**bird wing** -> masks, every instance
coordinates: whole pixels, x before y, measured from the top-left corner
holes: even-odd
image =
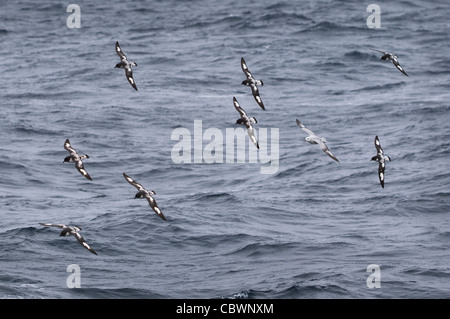
[[[123,173],[124,178],[132,185],[138,189],[139,191],[144,190],[146,189],[140,184],[127,175],[128,174]]]
[[[246,113],[239,104],[236,98],[234,96],[233,98],[233,103],[235,107],[235,108],[240,114],[242,118],[248,118],[247,114]]]
[[[399,63],[397,59],[393,59],[392,61],[396,68],[405,75],[408,76],[408,75]]]
[[[263,103],[259,94],[259,90],[257,86],[253,84],[249,86],[251,86],[252,93],[256,101],[260,107],[264,110],[265,110],[264,104]]]
[[[374,49],[370,49],[384,54],[388,54],[390,53],[386,52],[380,50]]]
[[[251,124],[247,121],[246,124],[247,128],[247,132],[250,139],[257,148],[258,150],[259,148],[259,143],[258,143],[254,133],[254,130]]]
[[[385,162],[384,160],[380,160],[379,162],[378,173],[381,186],[384,188],[384,182]]]
[[[131,67],[129,68],[125,68],[125,74],[127,79],[130,84],[136,91],[138,90],[134,80],[133,75],[131,68]]]
[[[127,58],[125,54],[123,52],[120,46],[118,40],[115,45],[115,50],[118,55],[121,59],[122,60],[127,60]]]
[[[251,79],[253,78],[252,74],[248,68],[246,63],[243,57],[241,59],[241,67],[247,78],[247,79]]]
[[[315,136],[315,134],[309,129],[305,126],[297,119],[296,120],[296,121],[298,125],[300,128],[311,136]]]
[[[330,157],[334,160],[338,162],[340,161],[331,153],[331,152],[326,144],[322,139],[317,137],[318,138],[314,138],[314,139],[323,151]]]
[[[153,210],[154,210],[156,214],[164,220],[166,221],[166,219],[162,212],[158,206],[154,198],[148,193],[147,192],[145,196]]]
[[[92,179],[88,173],[85,169],[83,164],[81,160],[77,159],[79,160],[75,160],[75,165],[78,171],[84,176],[88,179],[92,181]]]
[[[67,226],[63,224],[59,224],[43,223],[38,223],[41,225],[50,227],[54,227],[63,228],[67,227]]]
[[[73,234],[80,244],[90,251],[91,252],[96,255],[98,255],[87,243],[84,239],[80,233],[76,232]]]
[[[384,153],[380,143],[378,136],[376,136],[374,142],[377,152],[377,154],[382,160]]]
[[[69,139],[66,139],[65,143],[64,141],[64,147],[68,152],[72,154],[76,154],[76,152],[72,147],[70,143]]]

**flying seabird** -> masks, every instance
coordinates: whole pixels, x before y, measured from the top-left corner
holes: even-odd
[[[326,143],[327,142],[325,138],[320,137],[316,135],[310,130],[303,125],[297,118],[296,121],[299,127],[304,131],[310,135],[305,138],[305,142],[307,142],[311,144],[318,144],[323,151],[330,157],[334,160],[338,162],[340,161],[330,152],[330,151]]]
[[[133,77],[132,71],[132,67],[136,66],[138,65],[134,62],[129,62],[126,56],[123,52],[120,46],[118,40],[115,45],[116,54],[117,53],[121,60],[121,62],[117,63],[115,67],[116,68],[121,68],[125,69],[125,74],[128,81],[131,85],[136,91],[138,90]]]
[[[250,86],[254,97],[259,106],[264,110],[265,110],[264,104],[263,103],[259,94],[258,85],[262,86],[264,85],[263,81],[255,79],[252,74],[248,68],[246,63],[243,57],[241,59],[241,67],[246,76],[246,80],[242,81],[242,85]]]
[[[241,116],[236,122],[236,124],[245,125],[247,128],[247,132],[251,141],[252,141],[255,146],[259,149],[259,145],[256,138],[254,133],[254,129],[252,125],[252,123],[256,124],[257,122],[256,118],[254,117],[249,117],[239,104],[236,98],[234,96],[233,98],[233,102],[236,109],[238,111]]]
[[[373,50],[382,53],[383,55],[380,60],[388,61],[391,60],[397,69],[405,75],[408,76],[408,75],[400,65],[398,61],[398,56],[394,54],[375,49],[371,49]]]
[[[371,161],[376,161],[379,163],[378,172],[380,183],[383,188],[384,188],[384,184],[385,174],[384,175],[385,169],[385,162],[387,161],[391,161],[391,159],[389,156],[385,156],[377,135],[375,138],[375,146],[377,151],[377,155],[372,157]]]
[[[91,252],[96,255],[98,254],[86,243],[86,242],[82,236],[79,232],[81,228],[77,226],[72,226],[61,224],[40,223],[38,224],[45,226],[62,228],[62,230],[60,234],[60,236],[68,236],[73,235],[78,241],[78,242]]]
[[[89,158],[89,156],[87,155],[79,155],[72,147],[68,138],[65,142],[64,144],[64,148],[70,153],[70,155],[64,158],[63,163],[66,162],[75,162],[75,166],[80,173],[88,179],[92,181],[92,179],[88,173],[84,168],[84,166],[82,160]]]
[[[155,199],[151,196],[156,194],[153,190],[149,191],[147,190],[140,184],[127,175],[127,174],[123,173],[124,178],[132,185],[138,189],[138,191],[135,195],[135,198],[146,198],[152,208],[159,217],[166,221],[166,219],[162,212],[158,206],[155,200]]]

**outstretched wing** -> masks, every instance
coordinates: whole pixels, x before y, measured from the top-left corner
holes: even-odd
[[[87,243],[84,239],[80,233],[76,232],[74,235],[80,244],[83,246],[91,252],[96,255],[98,255]]]
[[[70,143],[69,139],[65,139],[67,140],[64,143],[64,147],[69,153],[73,154],[75,153],[76,155],[76,152],[72,147]]]
[[[330,157],[334,160],[338,162],[340,161],[331,153],[331,152],[326,144],[319,138],[315,140],[317,141],[317,143],[324,152]]]
[[[246,113],[239,104],[236,98],[234,96],[233,98],[233,103],[235,108],[239,113],[241,116],[241,118],[248,118],[247,114]]]
[[[134,80],[133,75],[131,68],[125,68],[125,74],[127,79],[130,84],[136,91],[138,90]]]
[[[166,219],[162,212],[158,206],[154,198],[148,193],[147,192],[145,196],[149,203],[152,208],[159,217],[166,221]]]
[[[261,98],[259,94],[259,90],[257,86],[257,85],[252,84],[251,87],[252,93],[254,97],[254,98],[260,107],[264,110],[265,110],[265,108]]]
[[[246,76],[247,79],[251,79],[253,78],[252,74],[248,68],[248,67],[243,57],[241,59],[241,67]]]
[[[78,171],[84,176],[88,179],[92,181],[92,179],[88,173],[85,169],[83,164],[81,160],[75,160],[75,165]]]
[[[408,75],[399,63],[397,59],[395,59],[391,61],[393,62],[393,63],[397,69],[405,75],[408,76]]]
[[[312,131],[305,126],[297,119],[296,118],[297,125],[304,131],[309,135],[312,136],[316,135],[312,132]]]
[[[259,144],[255,136],[254,130],[250,123],[246,122],[247,128],[247,132],[250,139],[257,148],[258,150],[259,148]]]
[[[378,52],[379,52],[385,55],[385,54],[389,54],[390,53],[379,50],[375,49],[370,49]]]
[[[374,142],[377,152],[377,154],[382,160],[384,153],[380,143],[378,136],[376,136]]]
[[[125,54],[123,52],[120,46],[118,40],[115,45],[115,48],[116,52],[122,61],[123,60],[127,60],[127,58]]]
[[[384,187],[384,181],[385,175],[384,177],[385,167],[385,162],[384,160],[380,160],[379,163],[378,172],[380,183],[382,187],[383,189]]]
[[[144,190],[146,189],[140,184],[127,175],[128,174],[123,173],[124,178],[132,185],[138,189],[139,191]]]
[[[38,223],[41,225],[50,227],[54,227],[63,228],[67,227],[67,226],[63,224],[59,224],[43,223]]]

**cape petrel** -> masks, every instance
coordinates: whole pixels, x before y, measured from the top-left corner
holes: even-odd
[[[255,79],[249,69],[243,57],[241,59],[241,67],[243,71],[246,76],[246,80],[242,81],[242,85],[250,86],[255,100],[262,109],[265,110],[265,108],[260,96],[259,93],[258,85],[262,86],[264,85],[263,81]]]
[[[375,146],[377,151],[377,155],[373,156],[371,160],[372,161],[376,161],[379,163],[378,172],[380,183],[383,189],[384,187],[385,173],[385,162],[387,161],[391,161],[391,157],[384,155],[384,152],[381,146],[378,136],[376,136],[375,139]]]
[[[151,196],[156,194],[153,190],[149,191],[147,190],[140,184],[134,180],[129,176],[127,174],[123,173],[124,178],[132,185],[138,189],[138,191],[135,195],[135,199],[138,198],[146,198],[152,208],[159,217],[166,221],[166,219],[162,212],[158,206],[155,200],[155,199]]]
[[[128,81],[131,85],[136,91],[138,90],[136,84],[134,80],[132,71],[132,67],[136,66],[138,65],[134,62],[129,62],[126,56],[123,52],[120,46],[118,40],[115,45],[116,54],[117,53],[121,60],[121,62],[117,63],[115,67],[116,68],[121,68],[125,69],[125,74]]]
[[[398,61],[398,57],[397,55],[386,52],[380,50],[372,49],[373,50],[382,53],[383,55],[380,60],[389,61],[389,60],[392,61],[396,68],[405,75],[408,76],[408,75]]]
[[[89,158],[89,156],[87,155],[79,155],[73,148],[70,143],[69,139],[66,139],[65,144],[64,142],[64,147],[70,154],[70,155],[64,158],[63,163],[66,162],[74,162],[77,169],[80,173],[88,179],[92,181],[92,179],[88,173],[84,168],[84,166],[82,160]]]
[[[256,125],[257,121],[255,117],[249,117],[239,104],[236,98],[234,96],[233,98],[233,103],[235,107],[235,108],[239,113],[241,117],[236,122],[236,124],[245,125],[247,128],[247,132],[250,139],[257,148],[259,149],[259,145],[255,136],[254,129],[252,125],[252,123]]]
[[[79,232],[79,231],[83,229],[77,226],[72,226],[61,224],[40,223],[39,224],[41,225],[51,227],[55,227],[62,228],[62,230],[60,234],[60,236],[68,236],[72,235],[77,239],[80,244],[91,252],[96,255],[98,255],[87,243]]]

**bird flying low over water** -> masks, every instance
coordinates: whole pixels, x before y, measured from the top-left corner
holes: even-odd
[[[64,142],[64,147],[70,154],[70,155],[64,158],[63,163],[66,162],[74,162],[77,169],[80,173],[88,179],[92,181],[91,177],[85,169],[82,160],[89,158],[89,156],[87,155],[79,155],[73,148],[70,143],[69,139],[66,139],[65,144]]]
[[[389,61],[389,60],[393,62],[394,66],[401,72],[405,75],[408,76],[408,75],[398,61],[398,56],[394,54],[375,49],[371,49],[373,50],[382,53],[383,55],[380,60]]]
[[[381,146],[378,136],[376,136],[375,139],[375,146],[377,151],[377,155],[373,156],[371,160],[372,161],[377,161],[379,164],[378,173],[381,186],[384,188],[385,172],[385,162],[387,161],[391,161],[391,157],[384,155],[384,152]]]
[[[305,142],[307,142],[311,144],[318,144],[323,151],[330,157],[334,160],[338,162],[340,161],[330,152],[330,151],[326,143],[327,142],[325,138],[320,137],[316,135],[310,130],[303,125],[297,118],[296,121],[299,127],[309,135],[305,138]]]
[[[153,190],[149,191],[147,190],[140,184],[134,180],[129,176],[127,174],[123,173],[124,178],[132,185],[138,189],[138,191],[135,195],[135,198],[146,198],[152,208],[159,217],[166,221],[166,219],[162,212],[158,206],[155,200],[155,199],[151,196],[156,194]]]
[[[138,90],[135,82],[133,77],[132,68],[138,65],[134,62],[132,62],[128,61],[127,57],[123,52],[120,46],[118,40],[115,45],[116,54],[117,53],[121,60],[120,62],[116,64],[115,68],[120,68],[125,69],[125,74],[127,79],[130,84],[136,91]]]
[[[72,235],[76,238],[81,245],[87,249],[92,253],[96,255],[98,255],[87,243],[79,232],[81,228],[77,226],[72,226],[61,224],[40,223],[39,224],[41,225],[51,227],[55,227],[62,228],[62,230],[60,234],[60,236],[64,236],[66,237]]]
[[[249,117],[239,104],[236,98],[234,96],[233,98],[233,103],[235,107],[235,108],[239,113],[241,117],[236,121],[236,124],[245,125],[247,128],[247,132],[250,139],[257,148],[259,149],[259,143],[258,143],[254,133],[254,129],[252,125],[252,123],[256,125],[257,121],[255,117]]]
[[[242,81],[242,85],[250,86],[255,100],[262,109],[265,110],[265,107],[263,103],[259,94],[259,91],[257,86],[262,86],[264,85],[263,81],[255,79],[249,69],[243,57],[241,59],[241,67],[243,71],[246,76],[246,80]]]

